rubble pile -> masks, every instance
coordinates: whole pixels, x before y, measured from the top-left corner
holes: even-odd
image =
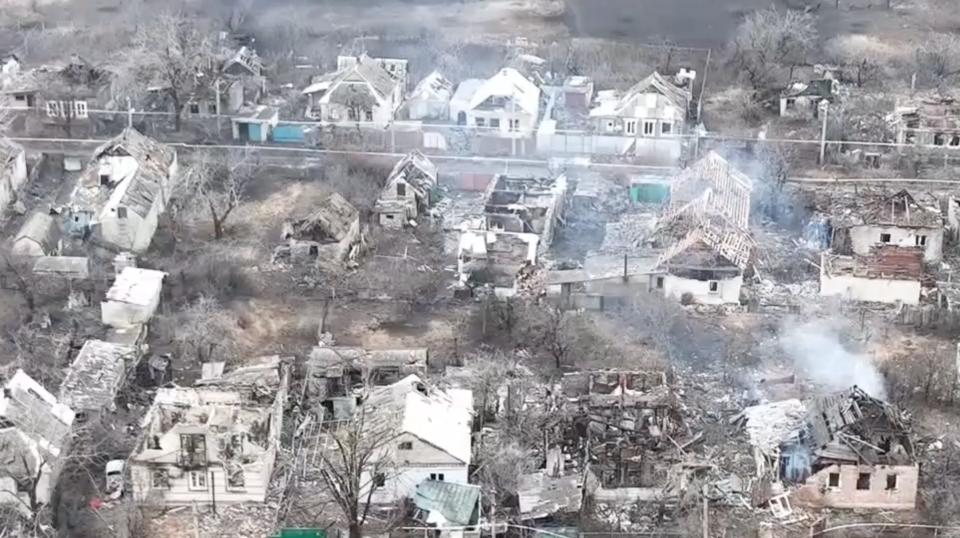
[[[606,252],[619,251],[641,247],[653,231],[656,223],[656,215],[651,213],[629,213],[623,215],[619,221],[607,223],[603,244],[600,250]]]

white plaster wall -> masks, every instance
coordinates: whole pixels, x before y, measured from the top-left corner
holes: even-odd
[[[116,301],[103,301],[101,304],[101,316],[103,324],[119,329],[126,328],[139,324],[145,324],[152,318],[159,304],[160,295],[159,290],[156,296],[151,298],[150,304],[144,306]]]
[[[738,304],[740,300],[740,292],[742,285],[742,276],[738,275],[732,278],[717,280],[719,287],[717,292],[710,292],[709,287],[709,281],[704,281],[679,277],[667,273],[664,277],[664,286],[663,291],[666,296],[679,301],[685,293],[692,293],[695,303],[712,305],[727,304]]]
[[[906,247],[916,247],[916,236],[927,236],[926,245],[924,249],[924,261],[929,263],[939,261],[942,256],[943,230],[939,228],[911,228],[891,226],[855,226],[850,229],[850,237],[852,250],[859,255],[868,255],[872,247],[882,244],[880,240],[881,234],[890,234],[890,245]]]
[[[445,482],[468,484],[468,470],[466,465],[428,465],[430,466],[399,467],[392,476],[388,476],[384,486],[374,491],[373,500],[374,504],[390,504],[399,499],[412,497],[418,484],[425,480],[429,479],[431,474],[443,474]],[[360,484],[370,484],[370,478],[368,473],[363,473]]]
[[[821,274],[820,285],[820,296],[840,296],[849,300],[888,303],[894,304],[898,302],[914,305],[919,303],[921,287],[920,281],[877,279],[862,278],[848,275],[839,275],[833,276]]]
[[[0,217],[4,216],[7,211],[8,206],[16,200],[16,195],[26,181],[27,177],[27,172],[25,152],[20,152],[17,156],[7,167],[0,171]]]
[[[884,465],[870,466],[844,465],[832,465],[809,477],[803,485],[791,495],[791,502],[798,505],[855,509],[912,510],[916,508],[916,502],[919,470],[917,466],[888,466]],[[869,489],[857,490],[857,479],[861,472],[871,474]],[[897,478],[897,487],[892,490],[886,490],[886,478],[887,474],[895,474]],[[829,488],[829,476],[832,472],[839,474],[839,487]]]
[[[173,506],[197,503],[202,505],[211,503],[214,496],[218,504],[228,504],[246,502],[264,502],[267,492],[270,478],[268,468],[259,463],[244,466],[244,487],[240,490],[227,488],[226,474],[221,466],[212,466],[197,470],[206,473],[206,490],[191,490],[189,486],[189,472],[172,465],[152,466],[134,462],[131,466],[131,480],[134,499],[139,502],[146,500],[152,496],[164,505]],[[159,468],[168,469],[170,488],[152,488],[152,471]]]
[[[496,135],[508,137],[518,137],[527,136],[535,129],[537,116],[521,112],[515,112],[504,110],[467,110],[467,127],[477,127],[476,122],[477,118],[483,118],[485,125],[478,130],[478,134]],[[519,120],[519,128],[515,131],[511,131],[509,125],[509,119],[515,119]],[[500,124],[498,129],[494,129],[490,128],[490,120],[495,118],[500,119]]]

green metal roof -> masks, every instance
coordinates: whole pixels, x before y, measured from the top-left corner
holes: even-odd
[[[467,526],[477,523],[477,509],[480,493],[479,487],[434,480],[425,480],[418,485],[414,498],[414,504],[419,509],[432,512],[438,512],[453,525]]]

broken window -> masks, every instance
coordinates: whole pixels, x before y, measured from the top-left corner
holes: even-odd
[[[312,257],[315,257],[319,255],[319,246],[317,245],[310,245],[308,251],[308,255]]]
[[[196,491],[203,491],[207,490],[206,479],[206,470],[200,470],[198,471],[189,471],[189,478],[188,489]]]
[[[891,241],[891,234],[887,233],[881,233],[880,236],[880,242],[883,243],[890,243]]]
[[[245,486],[245,482],[244,473],[242,468],[238,468],[228,472],[227,481],[227,489],[243,489]]]
[[[933,142],[935,146],[942,146],[946,144],[946,135],[943,133],[935,133]]]
[[[520,119],[509,119],[509,130],[515,132],[519,130],[520,123]]]
[[[373,483],[373,487],[376,488],[385,486],[386,476],[382,473],[378,473],[374,475]]]
[[[100,179],[100,184],[101,186],[105,186],[109,185],[111,177],[109,173],[100,173],[99,177]]]
[[[868,153],[864,155],[865,165],[873,168],[880,168],[880,153]]]
[[[833,488],[840,488],[840,473],[829,473],[828,480],[828,487]]]
[[[652,136],[654,133],[655,121],[644,121],[643,126],[643,134],[646,136]]]
[[[659,289],[663,289],[664,287],[664,277],[660,276],[656,277],[656,288]]]
[[[919,235],[915,236],[915,246],[921,247],[925,247],[927,242],[927,236],[923,235]]]
[[[886,477],[886,491],[893,491],[897,490],[898,482],[898,476],[895,474],[887,474]]]
[[[672,133],[672,123],[668,122],[662,122],[661,125],[661,134],[667,135]]]
[[[157,489],[167,489],[170,487],[169,478],[169,473],[167,469],[157,469],[152,471],[151,476],[151,487]]]
[[[856,487],[857,490],[870,490],[871,473],[859,473],[858,475]]]
[[[190,103],[189,106],[189,113],[192,114],[199,114],[200,112],[200,107],[198,103]]]
[[[122,206],[121,206],[117,208],[117,215],[118,219],[126,219],[127,217],[127,208]]]
[[[485,119],[479,117],[475,119],[476,126],[479,127],[484,127],[485,125]]]
[[[499,128],[500,126],[500,119],[498,118],[491,118],[490,123],[490,127],[493,128]]]
[[[444,473],[431,473],[430,476],[430,480],[444,481],[445,478]]]
[[[408,441],[403,442],[399,443],[399,450],[412,450],[413,444],[412,446],[412,442]]]
[[[950,141],[949,145],[952,147],[956,147],[960,146],[960,135],[953,135],[950,140]]]
[[[403,182],[398,182],[396,186],[396,192],[397,196],[405,196],[406,194],[406,186]]]
[[[709,281],[708,284],[708,288],[710,293],[718,293],[719,291],[719,282],[717,281]]]
[[[373,114],[372,110],[368,109],[364,111],[364,115],[365,121],[370,122],[374,121],[373,120]]]
[[[157,450],[161,449],[160,442],[160,437],[156,435],[148,437],[148,449]]]
[[[194,466],[202,466],[206,465],[206,455],[205,434],[180,434],[181,451],[180,458],[180,464],[187,467]]]
[[[633,120],[630,120],[625,123],[625,130],[627,134],[636,134],[637,121]],[[614,122],[610,122],[609,126],[612,128]]]

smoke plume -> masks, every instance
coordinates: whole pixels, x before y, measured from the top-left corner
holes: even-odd
[[[787,327],[780,336],[780,346],[792,360],[798,374],[832,390],[844,390],[856,385],[876,398],[885,399],[886,395],[883,377],[867,356],[847,351],[840,342],[839,334],[826,322],[818,321]]]

